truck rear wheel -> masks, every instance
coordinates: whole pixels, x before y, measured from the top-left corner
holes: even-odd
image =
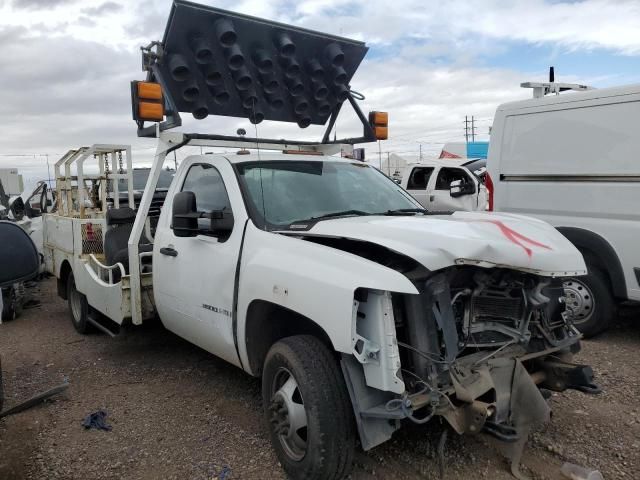
[[[84,334],[88,333],[90,330],[90,326],[87,320],[89,307],[85,296],[77,290],[73,273],[70,272],[67,281],[67,297],[70,314],[73,325],[77,332]]]
[[[337,361],[327,347],[314,336],[292,336],[275,343],[267,354],[263,369],[262,386],[264,411],[272,443],[280,462],[287,474],[293,478],[318,479],[341,479],[351,471],[356,440],[353,413],[345,382]]]
[[[3,384],[3,380],[1,362],[1,357],[0,360],[0,412],[4,411],[3,410],[4,395]]]
[[[19,315],[20,311],[20,307],[15,289],[12,285],[11,287],[2,288],[2,309],[0,314],[2,321],[10,321],[15,319]]]
[[[609,287],[605,274],[595,267],[588,265],[588,272],[587,276],[576,277],[565,280],[563,284],[567,307],[572,313],[574,326],[587,338],[592,337],[607,329],[616,314],[616,308],[612,293]]]

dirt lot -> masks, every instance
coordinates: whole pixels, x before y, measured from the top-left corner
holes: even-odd
[[[70,387],[64,394],[31,410],[0,420],[0,479],[177,479],[284,478],[272,452],[261,420],[259,381],[155,325],[129,330],[115,339],[99,334],[82,337],[73,330],[65,303],[55,296],[55,282],[49,279],[41,284],[42,306],[26,311],[20,319],[0,326],[0,349],[5,380],[5,406],[69,379]],[[584,342],[578,361],[593,365],[604,393],[595,397],[572,391],[552,397],[554,414],[551,423],[533,436],[524,457],[525,470],[536,479],[562,479],[558,469],[565,460],[599,468],[606,479],[640,477],[640,324],[638,311],[626,311],[617,327],[597,339]],[[436,446],[442,426],[432,424],[423,427],[409,426],[383,446],[357,456],[353,479],[388,478],[437,478]],[[499,444],[487,436],[451,438],[446,448],[447,478],[473,479],[478,478],[511,479]],[[84,416],[99,409],[106,409],[113,430],[108,432],[85,429],[80,425]]]

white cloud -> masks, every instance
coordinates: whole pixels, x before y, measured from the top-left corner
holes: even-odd
[[[223,2],[242,12],[275,19],[294,20],[305,26],[335,33],[343,32],[348,35],[355,33],[371,42],[388,43],[407,36],[429,39],[430,41],[445,40],[452,42],[476,42],[474,35],[487,36],[495,39],[558,44],[566,48],[605,48],[628,54],[640,54],[640,3],[636,0],[591,0],[563,3],[540,0],[476,0],[471,2],[463,0],[446,1],[394,0],[358,0],[342,2],[337,0],[304,0],[293,3],[287,0],[247,0],[239,2]]]
[[[367,96],[362,110],[377,109],[390,111],[392,140],[383,144],[382,149],[417,152],[421,142],[425,152],[438,151],[440,141],[462,139],[464,115],[479,117],[478,131],[484,139],[497,104],[530,96],[518,87],[520,81],[540,79],[545,74],[484,67],[477,58],[505,50],[513,42],[548,45],[550,53],[576,49],[605,49],[613,54],[640,55],[640,1],[590,0],[569,4],[540,0],[421,1],[417,0],[303,0],[296,2],[289,0],[212,0],[205,3],[239,12],[367,41],[376,51],[364,63],[351,84]],[[154,142],[137,138],[130,113],[128,80],[141,78],[139,45],[162,37],[170,5],[169,0],[145,0],[138,2],[94,0],[72,1],[0,0],[0,60],[2,64],[0,113],[4,119],[0,153],[61,153],[72,147],[101,142],[133,143],[138,159],[149,160]],[[232,135],[242,125],[253,135],[253,126],[243,119],[210,118],[200,123],[184,117],[184,130],[213,131]],[[323,129],[316,127],[301,131],[294,126],[266,122],[258,126],[259,137],[318,137]],[[44,177],[43,157],[0,157],[0,166],[21,165]],[[353,115],[346,113],[338,122],[339,136],[359,134],[359,124]],[[596,79],[574,79],[588,83]]]

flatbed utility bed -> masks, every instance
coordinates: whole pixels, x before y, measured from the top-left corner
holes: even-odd
[[[55,165],[56,189],[58,201],[55,211],[43,215],[43,248],[46,270],[58,277],[59,293],[65,298],[69,275],[73,274],[78,291],[85,296],[91,309],[97,311],[116,324],[120,324],[132,318],[131,277],[123,263],[107,264],[105,239],[110,216],[108,212],[111,207],[118,208],[121,196],[118,190],[123,180],[130,187],[126,193],[132,204],[133,192],[131,172],[133,168],[130,145],[95,145],[69,151]],[[151,271],[139,271],[139,289],[150,293],[139,306],[141,319],[153,316]],[[85,173],[85,161],[98,162],[87,170],[97,170],[97,173]],[[95,315],[89,315],[90,321],[95,321]],[[149,256],[148,252],[142,252],[142,257]],[[116,166],[116,173],[110,170]]]

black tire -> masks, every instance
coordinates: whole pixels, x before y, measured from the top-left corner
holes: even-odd
[[[71,272],[68,277],[67,282],[67,294],[68,306],[72,323],[77,332],[83,334],[89,333],[91,329],[87,320],[89,308],[86,297],[76,289],[74,274]]]
[[[356,438],[356,431],[352,408],[341,369],[331,351],[317,338],[305,335],[285,338],[272,346],[265,359],[262,380],[263,406],[272,444],[279,460],[287,474],[294,479],[338,480],[345,477],[352,470]],[[290,419],[286,405],[282,402],[283,388],[279,384],[284,374],[293,377],[296,390],[290,395],[294,403],[301,404],[305,413],[306,427],[299,429],[300,437],[306,437],[304,442],[305,448],[297,450],[290,446],[293,442],[288,439],[291,433],[277,428],[291,429],[285,426]],[[287,413],[282,413],[283,406]],[[284,383],[290,381],[286,377]]]
[[[17,295],[14,286],[2,288],[2,305],[1,320],[4,322],[13,320],[18,316],[19,312],[19,308]]]
[[[607,329],[616,315],[616,305],[606,274],[594,266],[587,264],[588,272],[586,276],[570,278],[563,282],[568,310],[573,308],[573,322],[577,329],[587,338],[593,337]]]
[[[4,395],[3,386],[3,380],[1,362],[1,357],[0,359],[0,412],[4,411],[3,410],[3,406],[4,398],[3,393]]]

